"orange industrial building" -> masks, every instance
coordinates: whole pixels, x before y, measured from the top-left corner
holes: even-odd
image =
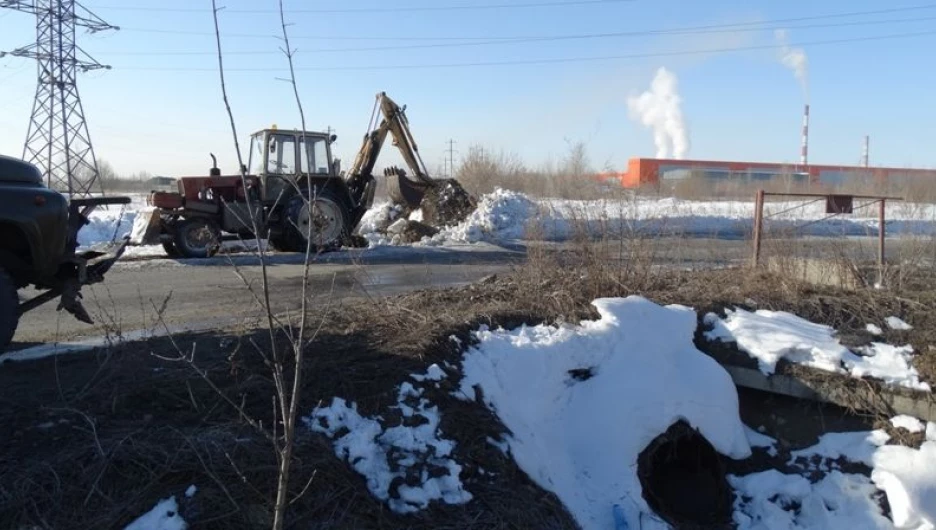
[[[855,183],[896,185],[918,183],[924,178],[936,185],[936,169],[922,169],[828,165],[810,165],[731,161],[691,160],[643,158],[631,158],[628,163],[627,171],[623,173],[603,173],[598,176],[603,181],[618,181],[623,188],[657,188],[666,183],[674,184],[689,179],[713,182],[739,182],[744,183],[763,182],[781,178],[813,185],[833,187]]]

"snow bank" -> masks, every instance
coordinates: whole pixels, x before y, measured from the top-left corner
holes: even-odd
[[[738,396],[729,374],[712,359],[695,349],[692,338],[696,328],[696,312],[682,307],[663,307],[637,296],[620,299],[598,299],[593,302],[601,318],[574,325],[523,327],[512,331],[482,329],[474,334],[480,342],[463,355],[462,399],[475,400],[474,386],[479,385],[486,404],[513,434],[505,439],[516,462],[536,483],[558,496],[584,529],[613,529],[612,505],[624,506],[630,527],[637,528],[640,512],[651,513],[641,495],[641,487],[636,474],[638,454],[671,425],[682,418],[699,430],[719,452],[736,459],[752,454],[738,412]]]
[[[583,200],[536,199],[519,192],[498,189],[480,197],[477,211],[466,221],[416,245],[464,244],[482,241],[493,242],[528,238],[527,228],[533,221],[537,226],[537,237],[552,241],[566,240],[581,230],[591,234],[611,234],[656,233],[662,235],[704,235],[743,236],[752,228],[753,201],[690,201],[671,198],[632,197],[627,199]],[[812,236],[859,236],[876,235],[878,226],[876,211],[860,210],[849,216],[825,219],[824,204],[801,202],[770,202],[766,208],[765,230],[789,229],[808,223],[799,233]],[[80,235],[80,245],[87,246],[112,240],[116,229],[118,238],[129,233],[137,212],[146,207],[144,194],[128,194],[133,202],[125,207],[113,206],[92,212],[91,225],[85,227]],[[888,204],[887,229],[889,237],[905,235],[936,235],[936,205]],[[402,208],[385,201],[376,204],[365,214],[357,230],[372,247],[401,244],[392,238],[382,233],[391,222],[402,218]],[[410,220],[422,220],[421,211],[417,210],[408,216]]]
[[[473,497],[464,488],[459,477],[462,467],[451,457],[456,443],[440,437],[439,423],[441,419],[438,409],[421,396],[423,391],[406,382],[399,386],[397,407],[405,420],[421,417],[422,423],[415,426],[407,426],[413,421],[404,421],[403,425],[385,428],[379,419],[367,418],[360,415],[354,403],[348,404],[344,399],[334,398],[330,406],[316,408],[304,421],[313,431],[325,434],[334,441],[334,449],[337,456],[349,462],[356,471],[365,477],[369,491],[397,513],[411,513],[426,508],[433,499],[450,504],[467,503]],[[432,379],[439,375],[433,371],[425,376]],[[395,486],[396,479],[404,479],[404,483]],[[448,472],[440,476],[439,469]],[[412,483],[411,476],[419,477]]]
[[[868,376],[880,379],[886,383],[929,392],[931,386],[920,381],[918,372],[911,364],[912,346],[896,346],[875,342],[852,351],[840,343],[833,328],[811,322],[788,312],[764,310],[752,312],[740,308],[735,310],[726,309],[726,318],[722,319],[714,313],[707,314],[703,320],[714,329],[706,332],[707,339],[736,343],[739,349],[758,361],[760,371],[767,375],[773,374],[780,359],[817,369],[850,375],[857,378]]]
[[[174,495],[157,503],[157,504],[151,511],[144,514],[126,526],[124,530],[185,530],[189,527],[180,515],[178,511],[178,505]]]

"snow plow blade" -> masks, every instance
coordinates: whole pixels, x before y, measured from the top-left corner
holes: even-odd
[[[419,208],[426,190],[431,184],[427,182],[417,182],[407,177],[404,172],[390,170],[385,173],[387,180],[388,195],[392,202],[404,205],[412,209]]]

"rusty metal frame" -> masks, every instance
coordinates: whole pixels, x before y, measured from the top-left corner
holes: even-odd
[[[887,201],[904,201],[903,197],[867,195],[803,193],[799,192],[767,192],[761,189],[756,192],[755,202],[752,267],[757,268],[760,264],[760,257],[762,246],[765,198],[769,196],[792,197],[807,197],[817,199],[774,214],[769,217],[797,209],[825,199],[828,214],[831,205],[837,200],[846,200],[849,204],[849,212],[833,212],[821,219],[805,223],[798,228],[826,220],[846,213],[850,214],[856,209],[864,208],[878,204],[878,283],[882,286],[884,281],[886,228],[885,223],[885,213]],[[854,207],[850,204],[855,200],[867,200],[872,201],[865,204]]]

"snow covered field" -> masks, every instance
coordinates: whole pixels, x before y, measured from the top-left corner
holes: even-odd
[[[582,230],[592,234],[627,235],[636,232],[699,236],[742,237],[751,229],[754,209],[752,201],[690,201],[673,199],[635,198],[623,200],[577,200],[535,199],[521,193],[499,189],[480,198],[478,209],[465,221],[415,245],[440,245],[473,243],[483,241],[495,243],[530,238],[558,241],[566,240]],[[809,236],[875,236],[878,226],[876,208],[859,209],[853,214],[825,220],[824,202],[769,202],[766,207],[766,229],[788,229],[808,223],[799,233]],[[86,246],[108,241],[129,234],[137,211],[146,207],[143,195],[131,194],[133,203],[124,208],[113,206],[93,212],[91,225],[85,227],[79,235],[80,244]],[[913,235],[936,236],[936,206],[894,202],[888,204],[886,216],[888,237]],[[381,220],[395,217],[388,202],[379,202],[364,216],[358,232],[367,239],[371,247],[397,244],[392,237],[377,231]],[[165,255],[160,247],[130,247],[126,255]],[[410,219],[420,220],[418,210]]]

